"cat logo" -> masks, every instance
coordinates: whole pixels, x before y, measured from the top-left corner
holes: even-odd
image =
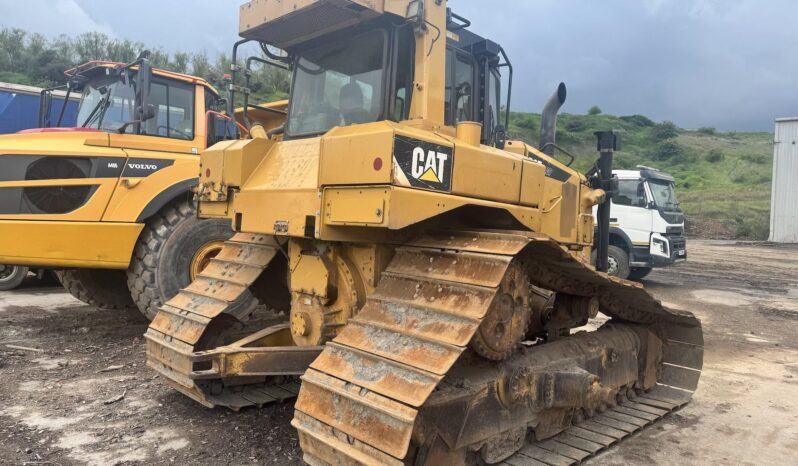
[[[444,172],[444,166],[449,157],[447,153],[436,152],[432,150],[428,151],[421,147],[416,147],[413,151],[412,177],[422,181],[439,184],[444,183],[440,177]]]
[[[452,180],[453,152],[451,147],[436,144],[397,135],[395,139],[394,154],[395,176],[397,184],[417,188],[450,192]]]

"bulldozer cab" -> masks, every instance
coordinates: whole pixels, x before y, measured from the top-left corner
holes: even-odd
[[[502,119],[501,107],[509,108],[510,102],[501,100],[502,70],[507,67],[512,85],[512,66],[501,46],[466,29],[471,22],[447,9],[438,24],[445,25],[445,30],[424,19],[424,1],[390,2],[326,1],[303,2],[303,8],[254,27],[248,23],[264,11],[274,12],[280,5],[274,2],[250,2],[242,8],[242,37],[285,50],[293,75],[290,103],[285,131],[287,139],[320,136],[335,127],[386,121],[399,122],[416,119],[431,119],[451,132],[458,123],[467,121],[482,123],[481,141],[485,144],[495,145],[497,135],[503,138],[509,112]],[[330,13],[332,20],[318,28],[309,29],[308,24],[317,25],[320,10]],[[433,102],[435,106],[433,119],[422,110]],[[426,74],[433,74],[434,87],[425,87]],[[422,36],[433,38],[429,41],[417,39]],[[437,71],[443,67],[445,76]]]

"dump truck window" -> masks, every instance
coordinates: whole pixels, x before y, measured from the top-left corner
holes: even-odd
[[[189,140],[194,140],[194,89],[192,85],[175,82],[154,82],[151,89],[150,102],[155,108],[155,118],[146,122],[142,130],[142,134],[154,135],[176,139]]]
[[[348,40],[322,45],[302,53],[296,62],[287,129],[288,135],[296,137],[323,133],[336,126],[345,126],[379,121],[383,116],[386,47],[387,43],[385,30],[376,30]]]
[[[612,199],[613,203],[617,205],[640,207],[645,207],[647,204],[644,185],[644,182],[639,180],[621,180],[619,183],[619,189]]]

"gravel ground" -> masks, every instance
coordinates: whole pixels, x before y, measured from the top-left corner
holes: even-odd
[[[293,412],[289,403],[234,413],[223,409],[207,410],[167,388],[145,365],[143,338],[147,322],[135,312],[100,311],[82,304],[59,290],[30,284],[19,290],[0,294],[0,464],[60,465],[157,464],[237,465],[250,464],[300,465],[296,435],[289,424]],[[689,242],[689,263],[652,273],[645,285],[670,306],[689,309],[703,320],[706,343],[705,368],[694,403],[591,461],[594,465],[792,464],[798,456],[798,246],[696,241]]]

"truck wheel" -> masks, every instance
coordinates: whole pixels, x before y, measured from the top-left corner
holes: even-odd
[[[133,307],[133,303],[126,285],[125,271],[113,270],[85,269],[56,270],[56,276],[65,289],[75,298],[87,304],[103,309],[123,309]]]
[[[28,273],[29,269],[26,267],[20,266],[4,265],[0,264],[0,291],[8,291],[16,288],[22,284]]]
[[[201,220],[197,218],[194,202],[181,202],[167,206],[149,220],[140,237],[127,273],[127,283],[133,299],[142,313],[151,321],[156,316],[160,307],[193,281],[196,276],[200,273],[221,250],[224,244],[233,234],[230,222],[222,220]]]
[[[628,254],[622,249],[616,246],[610,244],[608,251],[608,256],[609,267],[608,274],[615,277],[623,279],[628,279],[630,275],[630,267]],[[597,264],[597,252],[594,248],[592,255],[593,264]]]
[[[645,267],[637,267],[631,269],[629,276],[629,280],[639,281],[641,280],[650,274],[653,268]]]

